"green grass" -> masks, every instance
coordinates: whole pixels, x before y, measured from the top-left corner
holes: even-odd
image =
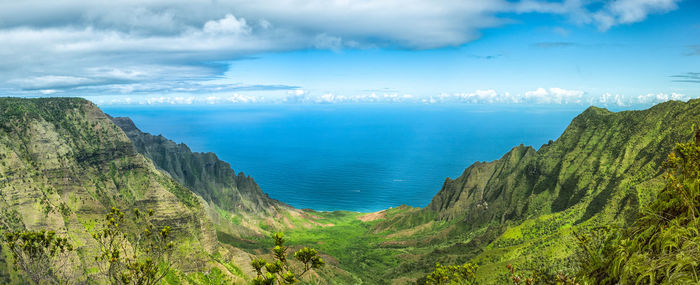
[[[362,222],[358,218],[362,213],[339,211],[333,212],[310,212],[313,216],[321,217],[316,222],[330,226],[318,226],[308,229],[302,227],[301,220],[295,219],[297,225],[292,229],[287,229],[284,233],[290,247],[295,248],[306,246],[317,249],[323,254],[331,255],[336,260],[339,267],[354,274],[365,282],[371,284],[381,283],[380,277],[387,269],[398,265],[397,254],[396,250],[381,248],[380,243],[384,241],[381,235],[376,235],[371,233],[373,223]],[[268,241],[263,243],[272,243]]]

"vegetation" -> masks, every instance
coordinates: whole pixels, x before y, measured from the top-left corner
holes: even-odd
[[[698,226],[700,215],[700,128],[695,133],[695,142],[677,144],[662,165],[666,171],[664,177],[666,181],[665,187],[660,191],[656,200],[644,208],[637,219],[630,227],[618,228],[607,226],[594,228],[584,233],[574,233],[580,247],[578,254],[580,263],[576,279],[563,274],[552,274],[542,269],[523,271],[516,270],[515,266],[508,264],[509,280],[516,284],[579,284],[579,280],[586,284],[700,284],[700,234]],[[443,266],[438,263],[435,270],[426,276],[425,284],[450,284],[455,281],[470,284],[476,279],[470,263],[460,266]]]
[[[134,208],[132,222],[142,231],[136,232],[126,230],[127,221],[123,212],[116,208],[112,208],[110,212],[106,215],[104,224],[100,230],[94,233],[93,237],[100,247],[100,254],[94,258],[105,275],[105,281],[111,284],[135,284],[150,285],[157,284],[170,272],[171,264],[169,256],[173,248],[173,243],[170,239],[170,227],[156,228],[149,218],[153,216],[153,211],[149,210],[145,216],[142,212]],[[4,241],[12,256],[14,264],[21,273],[35,284],[60,284],[75,283],[70,264],[70,254],[74,249],[68,238],[58,237],[54,231],[14,231],[5,234]]]
[[[506,269],[508,270],[507,281],[513,284],[536,285],[534,284],[559,285],[578,285],[580,284],[575,277],[570,277],[565,274],[560,273],[552,274],[543,269],[525,270],[518,270],[515,265],[507,264]]]
[[[257,275],[252,284],[293,284],[299,281],[302,276],[311,270],[320,268],[326,264],[314,249],[304,247],[293,254],[294,258],[301,263],[301,266],[295,274],[294,268],[289,264],[287,252],[288,248],[285,244],[284,233],[273,233],[274,246],[272,249],[274,261],[270,263],[264,259],[255,259],[251,261],[251,265],[255,270]]]
[[[95,258],[104,274],[107,281],[111,284],[138,284],[149,285],[158,284],[169,272],[172,265],[170,257],[173,247],[170,235],[171,230],[169,226],[158,228],[153,224],[151,218],[154,213],[151,209],[146,214],[142,214],[140,210],[134,209],[132,218],[134,223],[140,230],[132,231],[126,230],[125,214],[119,209],[113,207],[105,218],[105,224],[100,230],[93,234],[93,237],[100,247],[100,253]]]
[[[5,234],[5,242],[12,255],[14,264],[23,275],[35,284],[62,284],[68,282],[70,277],[69,272],[65,270],[65,266],[71,266],[68,263],[68,254],[73,251],[73,247],[67,238],[58,237],[54,231],[14,231]]]
[[[168,234],[168,240],[175,242],[178,248],[172,248],[173,261],[186,263],[188,272],[170,270],[171,274],[166,278],[174,283],[185,282],[192,272],[208,272],[217,266],[228,282],[239,282],[244,279],[230,266],[228,258],[215,258],[216,254],[229,255],[228,250],[218,248],[213,224],[207,217],[207,206],[196,194],[156,168],[151,161],[138,153],[123,131],[93,104],[81,98],[46,98],[36,99],[0,98],[0,234],[23,229],[35,229],[54,230],[69,239],[74,247],[69,266],[63,267],[75,276],[73,283],[106,282],[104,272],[98,268],[95,257],[102,254],[92,234],[102,229],[103,218],[111,208],[130,209],[136,207],[143,209],[159,209],[150,217],[144,212],[141,218],[147,218],[159,226],[152,235],[160,235],[163,225],[175,225]],[[14,265],[10,250],[4,244],[0,255],[0,284],[28,282]],[[136,244],[133,238],[143,231],[146,224],[138,224],[133,221],[133,213],[129,210],[124,213],[126,222],[119,225],[130,242],[120,257],[125,258]],[[165,265],[161,263],[146,268]],[[238,265],[246,261],[237,260]]]
[[[578,235],[585,256],[580,275],[587,277],[595,284],[617,284],[636,283],[655,284],[660,283],[681,284],[700,283],[700,234],[698,224],[700,216],[700,129],[695,134],[695,142],[679,143],[663,164],[667,172],[664,176],[666,183],[665,187],[658,195],[657,199],[642,211],[634,224],[626,229],[598,231],[590,235]]]
[[[288,236],[288,243],[292,246],[300,247],[310,245],[322,252],[333,257],[338,262],[333,264],[350,273],[350,275],[341,273],[331,275],[340,283],[359,283],[380,284],[388,279],[383,275],[400,264],[397,256],[401,252],[381,245],[388,240],[386,234],[373,232],[376,221],[363,222],[359,218],[365,214],[344,211],[326,212],[306,211],[307,219],[313,219],[317,224],[311,227],[305,226],[302,220],[292,219],[294,228],[286,229]],[[402,211],[395,208],[389,211]]]
[[[129,138],[138,152],[151,160],[158,168],[166,171],[178,182],[188,188],[187,192],[194,192],[205,200],[216,205],[223,210],[241,212],[252,215],[268,216],[273,212],[271,208],[286,206],[270,198],[262,192],[253,179],[245,176],[242,172],[237,174],[227,162],[221,160],[213,153],[206,153],[192,152],[188,146],[182,143],[178,144],[162,136],[157,136],[140,131],[129,118],[125,117],[110,118],[116,125],[122,129]]]
[[[53,266],[38,267],[57,275],[57,261],[70,261],[71,273],[86,276],[76,282],[206,284],[255,282],[283,284],[318,278],[337,283],[400,284],[415,282],[499,284],[574,284],[679,283],[698,282],[699,161],[698,142],[687,143],[689,123],[700,120],[700,101],[662,103],[648,110],[613,113],[593,106],[575,118],[560,138],[538,148],[517,146],[497,161],[474,163],[457,179],[448,179],[427,208],[398,207],[375,213],[299,211],[266,197],[249,177],[238,175],[212,154],[193,154],[186,148],[161,137],[133,134],[128,137],[93,105],[83,99],[0,99],[0,232],[17,234],[16,229],[43,228],[65,233],[75,249],[56,255],[68,255],[72,258],[58,258],[47,251],[43,253]],[[21,265],[12,266],[17,254],[5,245],[0,256],[0,284],[32,281]],[[270,262],[261,258],[269,248],[269,233],[283,230],[289,237],[276,236]],[[124,211],[134,207],[159,209],[156,213]],[[246,265],[254,255],[252,269]],[[178,225],[173,230],[163,225]],[[43,278],[42,283],[56,283]],[[105,211],[110,211],[102,224]],[[297,250],[294,257],[287,252]]]
[[[424,280],[418,280],[418,284],[463,284],[467,285],[472,284],[476,284],[476,276],[475,274],[478,266],[470,263],[466,263],[462,265],[454,265],[446,266],[436,263],[435,270],[426,276]]]

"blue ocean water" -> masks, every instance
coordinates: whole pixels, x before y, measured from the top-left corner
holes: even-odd
[[[531,145],[537,148],[560,135],[569,122],[586,107],[463,105],[411,105],[405,104],[383,105],[288,105],[169,106],[102,106],[103,110],[112,116],[129,116],[141,130],[187,144],[194,151],[216,153],[221,159],[230,163],[235,170],[251,175],[266,193],[297,208],[311,208],[317,210],[375,211],[403,204],[422,207],[427,205],[440,188],[446,177],[456,178],[471,164],[477,161],[491,161],[499,158],[513,147],[520,144]]]

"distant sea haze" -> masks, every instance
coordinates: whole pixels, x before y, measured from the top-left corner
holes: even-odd
[[[296,207],[327,211],[332,210],[344,210],[370,212],[404,204],[412,206],[423,207],[427,205],[447,177],[457,178],[469,165],[477,161],[491,161],[499,158],[513,147],[520,144],[531,145],[537,148],[560,135],[572,119],[586,107],[483,105],[452,105],[366,104],[362,105],[237,105],[215,106],[104,106],[103,110],[112,116],[129,116],[141,130],[187,144],[194,151],[215,153],[235,169],[253,177],[263,190],[272,197]]]

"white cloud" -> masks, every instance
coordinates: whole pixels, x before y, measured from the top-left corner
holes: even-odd
[[[645,20],[648,15],[652,14],[663,13],[677,9],[677,3],[681,0],[615,0],[607,3],[604,8],[595,13],[593,17],[598,23],[598,27],[602,30],[606,30],[615,25],[622,24],[626,24],[639,22]]]
[[[96,30],[123,33],[136,37],[151,36],[164,36],[177,37],[191,30],[202,29],[206,32],[250,33],[256,31],[249,23],[257,23],[258,32],[275,29],[293,35],[300,43],[305,41],[305,47],[313,46],[311,40],[318,36],[372,45],[383,42],[418,48],[427,48],[461,44],[477,38],[479,29],[500,25],[502,21],[494,14],[508,11],[510,3],[503,0],[480,1],[424,0],[347,1],[343,0],[295,0],[279,1],[265,0],[252,2],[239,0],[228,1],[150,0],[86,1],[72,0],[55,1],[41,0],[28,0],[0,3],[0,17],[4,29],[23,27],[31,29],[40,29],[62,27],[91,27]]]
[[[574,90],[552,87],[554,88],[540,88],[522,93],[501,92],[491,89],[460,93],[442,93],[425,97],[421,97],[396,92],[388,93],[378,93],[374,92],[354,95],[341,95],[330,92],[315,94],[303,89],[297,89],[267,93],[249,93],[225,92],[212,95],[204,95],[190,94],[186,92],[155,96],[147,95],[134,97],[127,95],[85,97],[99,104],[146,104],[150,105],[203,104],[333,104],[399,104],[403,103],[416,104],[523,104],[534,105],[572,105],[587,106],[592,105],[604,107],[648,107],[652,105],[671,100],[687,101],[695,97],[679,93],[651,93],[632,96],[610,93],[592,94],[579,90]],[[41,90],[48,95],[54,94],[55,90]]]
[[[40,93],[44,95],[51,95],[58,92],[57,90],[51,89],[42,89],[44,90],[39,90]]]
[[[297,89],[295,90],[291,90],[287,91],[287,95],[282,101],[285,103],[308,103],[310,100],[308,96],[308,92],[305,90],[301,89]]]
[[[612,106],[617,106],[621,107],[628,106],[626,96],[618,94],[603,93],[596,101],[596,98],[590,98],[590,101],[589,99],[591,105]]]
[[[536,104],[578,104],[582,103],[582,98],[585,92],[580,90],[570,90],[554,87],[549,89],[541,88],[531,91],[527,91],[523,94],[499,93],[494,90],[482,90],[466,94],[460,94],[461,101],[475,103],[496,103],[517,104],[521,103]]]
[[[477,90],[473,92],[448,94],[444,93],[421,100],[421,102],[433,104],[446,103],[494,104],[528,104],[551,105],[586,105],[609,106],[625,107],[632,106],[647,106],[671,100],[675,100],[686,101],[694,97],[678,93],[668,93],[649,94],[634,96],[629,96],[618,94],[605,93],[598,95],[594,94],[590,94],[581,90],[572,90],[561,88],[553,87],[551,88],[540,88],[522,93],[514,94],[507,92],[500,92],[491,89],[487,90]]]
[[[183,0],[64,0],[60,1],[38,0],[0,1],[0,83],[17,92],[25,90],[62,90],[100,92],[119,90],[125,93],[141,90],[168,90],[176,92],[189,88],[202,87],[199,83],[220,75],[226,70],[212,63],[231,60],[266,52],[311,49],[330,49],[387,47],[406,49],[425,49],[463,45],[478,38],[481,30],[507,24],[509,13],[542,13],[567,15],[579,23],[594,23],[604,30],[616,25],[642,21],[649,15],[675,10],[678,0],[632,0],[598,1],[566,0],[559,2],[528,0],[515,1],[393,0],[374,1],[320,0],[201,1]],[[552,93],[565,100],[569,95]],[[362,100],[379,100],[368,97]]]
[[[451,96],[447,94],[441,94],[439,99],[441,103],[449,100],[453,97],[457,97],[459,101],[469,103],[487,103],[491,104],[496,103],[502,103],[502,100],[506,97],[500,96],[494,89],[487,90],[477,90],[471,93],[465,93],[455,94]]]
[[[647,94],[639,95],[633,98],[630,98],[630,104],[642,104],[646,105],[655,104],[671,100],[682,101],[686,101],[693,98],[687,95],[673,92],[669,94],[665,93],[659,93],[655,94],[651,93]],[[607,94],[608,98],[611,95]]]
[[[204,24],[203,30],[205,33],[220,34],[250,34],[251,28],[247,24],[245,19],[238,19],[231,14],[227,14],[224,18],[216,21],[209,21]]]
[[[332,93],[326,93],[328,94],[324,94],[317,99],[316,102],[319,103],[332,103],[336,102],[336,100],[343,100],[339,98],[337,99],[336,98]]]
[[[636,23],[645,20],[649,15],[665,13],[677,9],[677,3],[682,0],[617,0],[595,1],[573,0],[566,0],[559,2],[553,2],[534,0],[525,0],[515,4],[515,11],[523,13],[535,12],[542,13],[548,13],[568,15],[574,22],[585,24],[592,23],[596,25],[600,30],[605,31],[616,25]]]
[[[226,98],[227,101],[233,103],[264,103],[266,98],[262,97],[250,96],[240,95],[236,93],[234,94],[228,98]]]

